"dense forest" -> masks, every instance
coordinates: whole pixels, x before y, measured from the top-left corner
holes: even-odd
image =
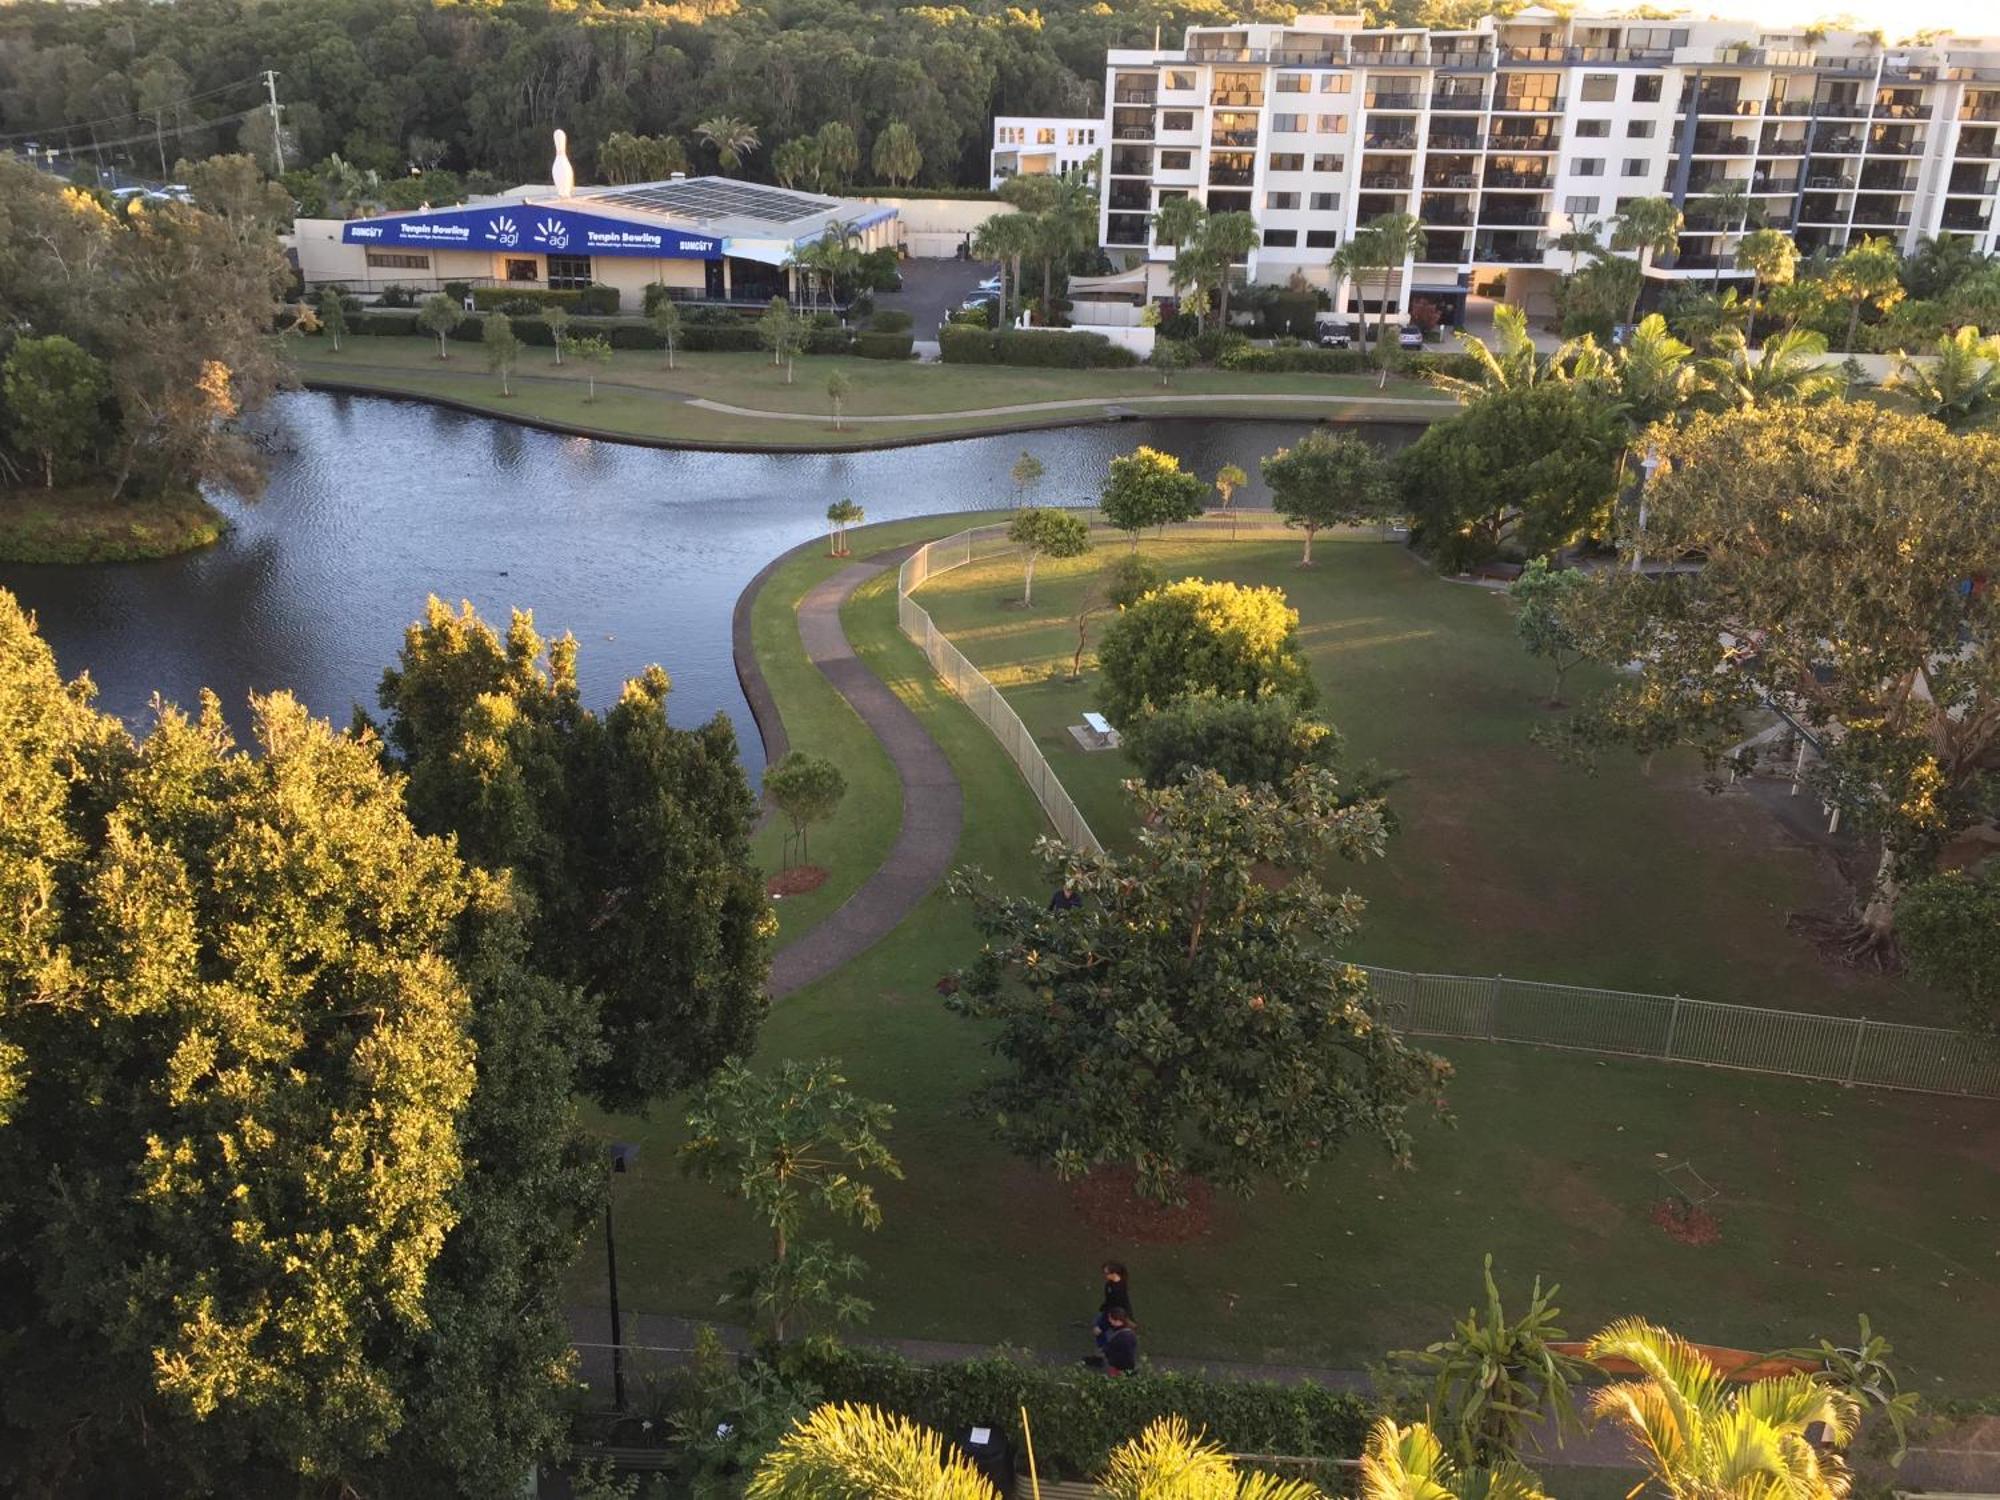
[[[389,179],[422,167],[537,181],[548,169],[550,129],[564,126],[585,181],[597,174],[597,148],[613,133],[674,138],[700,171],[716,162],[697,125],[719,115],[749,122],[761,144],[743,158],[744,175],[770,178],[777,147],[836,122],[854,132],[863,163],[890,122],[906,122],[921,153],[920,183],[984,186],[993,114],[1095,114],[1100,103],[1105,49],[1176,37],[1187,23],[1289,17],[1299,7],[1252,0],[1051,0],[1039,9],[999,4],[898,6],[885,0],[464,0],[183,0],[174,6],[123,0],[96,7],[35,4],[0,8],[0,143],[17,148],[30,139],[164,174],[171,161],[239,149],[269,154],[261,70],[278,72],[289,166],[316,164],[331,156]],[[1479,13],[1467,0],[1392,0],[1371,10],[1416,20]]]

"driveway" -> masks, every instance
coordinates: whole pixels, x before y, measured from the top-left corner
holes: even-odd
[[[912,259],[902,262],[903,288],[900,292],[876,295],[877,309],[900,309],[911,314],[913,336],[920,341],[935,341],[937,328],[948,312],[957,309],[983,279],[997,273],[997,264],[953,259]]]

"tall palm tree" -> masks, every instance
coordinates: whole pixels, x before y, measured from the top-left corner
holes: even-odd
[[[1368,1435],[1360,1465],[1360,1500],[1548,1500],[1538,1477],[1521,1465],[1509,1460],[1490,1469],[1459,1468],[1437,1435],[1424,1422],[1402,1427],[1386,1416],[1378,1420]]]
[[[1828,288],[1835,296],[1850,303],[1850,314],[1842,351],[1851,353],[1863,305],[1872,304],[1884,312],[1902,297],[1901,260],[1892,242],[1878,237],[1867,237],[1858,243],[1850,245],[1831,266],[1826,277]]]
[[[1564,343],[1554,354],[1542,356],[1531,335],[1524,309],[1505,303],[1494,308],[1495,339],[1491,345],[1461,329],[1456,336],[1465,353],[1478,364],[1478,374],[1471,379],[1441,374],[1431,375],[1431,383],[1468,401],[1492,391],[1523,389],[1545,381],[1567,378],[1572,363],[1586,347],[1594,351],[1596,346],[1589,336]]]
[[[1678,247],[1683,217],[1680,209],[1668,199],[1656,196],[1636,198],[1617,212],[1611,246],[1616,250],[1636,252],[1640,276],[1638,286],[1633,293],[1625,321],[1628,325],[1636,320],[1638,304],[1643,291],[1644,276],[1655,256],[1673,253]]]
[[[1050,183],[1034,213],[1037,252],[1043,271],[1043,322],[1054,323],[1053,266],[1066,261],[1079,249],[1095,243],[1099,197],[1080,172],[1038,179]]]
[[[1370,226],[1362,228],[1336,249],[1328,264],[1336,278],[1353,283],[1357,305],[1365,300],[1362,288],[1363,279],[1371,273],[1381,273],[1380,297],[1386,300],[1387,284],[1387,250],[1380,235]],[[1360,315],[1365,318],[1365,308]]]
[[[1037,233],[1032,214],[1015,212],[991,216],[975,230],[971,243],[972,253],[979,257],[1000,262],[1002,269],[999,324],[1004,327],[1009,323],[1010,290],[1013,302],[1019,303],[1021,293],[1021,268],[1023,259],[1035,250],[1037,243]]]
[[[1762,200],[1751,195],[1742,183],[1734,179],[1725,179],[1720,186],[1707,192],[1697,200],[1705,217],[1713,218],[1721,229],[1722,237],[1718,243],[1712,285],[1719,288],[1723,256],[1729,235],[1737,234],[1754,223],[1761,223],[1763,215]]]
[[[1253,215],[1246,212],[1211,214],[1202,227],[1199,238],[1199,253],[1219,286],[1218,327],[1227,330],[1229,298],[1234,263],[1249,254],[1260,242],[1260,230]]]
[[[1189,291],[1202,290],[1203,296],[1195,298],[1198,324],[1204,315],[1207,266],[1201,243],[1208,216],[1204,205],[1190,196],[1164,201],[1152,220],[1155,242],[1173,245],[1177,251],[1169,273],[1171,285],[1185,303]]]
[[[697,123],[696,131],[700,138],[716,152],[718,165],[725,174],[739,169],[745,156],[759,148],[760,140],[756,128],[748,121],[726,114],[717,114]]]
[[[1417,216],[1404,212],[1379,216],[1367,226],[1377,238],[1385,263],[1383,294],[1378,301],[1377,354],[1380,361],[1380,385],[1385,386],[1388,370],[1388,357],[1381,338],[1386,318],[1388,273],[1401,271],[1405,263],[1424,253],[1427,237]]]
[[[1981,337],[1977,328],[1966,326],[1940,339],[1935,347],[1935,364],[1921,366],[1900,350],[1895,353],[1895,368],[1885,385],[1920,413],[1958,433],[1979,425],[2000,408],[2000,336]]]
[[[1588,1343],[1586,1358],[1621,1360],[1636,1366],[1641,1378],[1617,1382],[1595,1393],[1593,1415],[1622,1427],[1639,1452],[1655,1483],[1675,1500],[1844,1500],[1851,1482],[1838,1453],[1822,1452],[1807,1436],[1808,1428],[1822,1426],[1832,1449],[1844,1447],[1858,1426],[1859,1405],[1855,1397],[1812,1374],[1798,1373],[1757,1381],[1731,1390],[1720,1371],[1694,1347],[1668,1331],[1633,1318],[1611,1324]]]
[[[1741,331],[1732,329],[1717,336],[1717,353],[1699,362],[1699,372],[1704,389],[1702,404],[1720,410],[1761,407],[1783,404],[1813,404],[1841,394],[1846,383],[1838,371],[1820,364],[1828,344],[1817,331],[1795,328],[1770,335],[1754,358]]]
[[[1552,241],[1553,248],[1570,256],[1569,275],[1573,277],[1577,272],[1581,257],[1585,254],[1600,254],[1603,249],[1602,236],[1603,224],[1600,220],[1586,216],[1572,218],[1570,228]]]
[[[1699,386],[1699,371],[1690,346],[1671,333],[1663,316],[1653,313],[1641,321],[1610,362],[1606,383],[1613,392],[1634,437],[1655,423],[1677,415],[1689,406]]]

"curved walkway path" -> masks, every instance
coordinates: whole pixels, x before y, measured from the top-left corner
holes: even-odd
[[[841,624],[840,609],[859,586],[900,563],[910,548],[852,563],[808,592],[798,606],[798,625],[805,652],[883,746],[901,783],[901,821],[898,835],[882,865],[832,914],[779,950],[772,963],[768,991],[776,1000],[840,968],[890,933],[945,876],[955,854],[963,821],[962,790],[944,752],[911,710],[855,654]]]
[[[886,424],[971,418],[1025,416],[1037,413],[1193,403],[1266,405],[1276,403],[1330,404],[1368,406],[1456,408],[1456,401],[1422,396],[1349,395],[1321,392],[1219,393],[1186,391],[1178,393],[1085,397],[978,408],[868,415],[846,415],[843,424]],[[699,397],[682,398],[685,405],[733,416],[782,421],[826,423],[824,412],[788,412],[738,406]]]

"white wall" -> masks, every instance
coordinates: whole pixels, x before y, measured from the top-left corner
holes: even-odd
[[[992,216],[1012,211],[1009,205],[993,200],[946,198],[870,196],[859,201],[893,207],[899,212],[894,226],[908,255],[918,258],[952,259],[966,239]]]

